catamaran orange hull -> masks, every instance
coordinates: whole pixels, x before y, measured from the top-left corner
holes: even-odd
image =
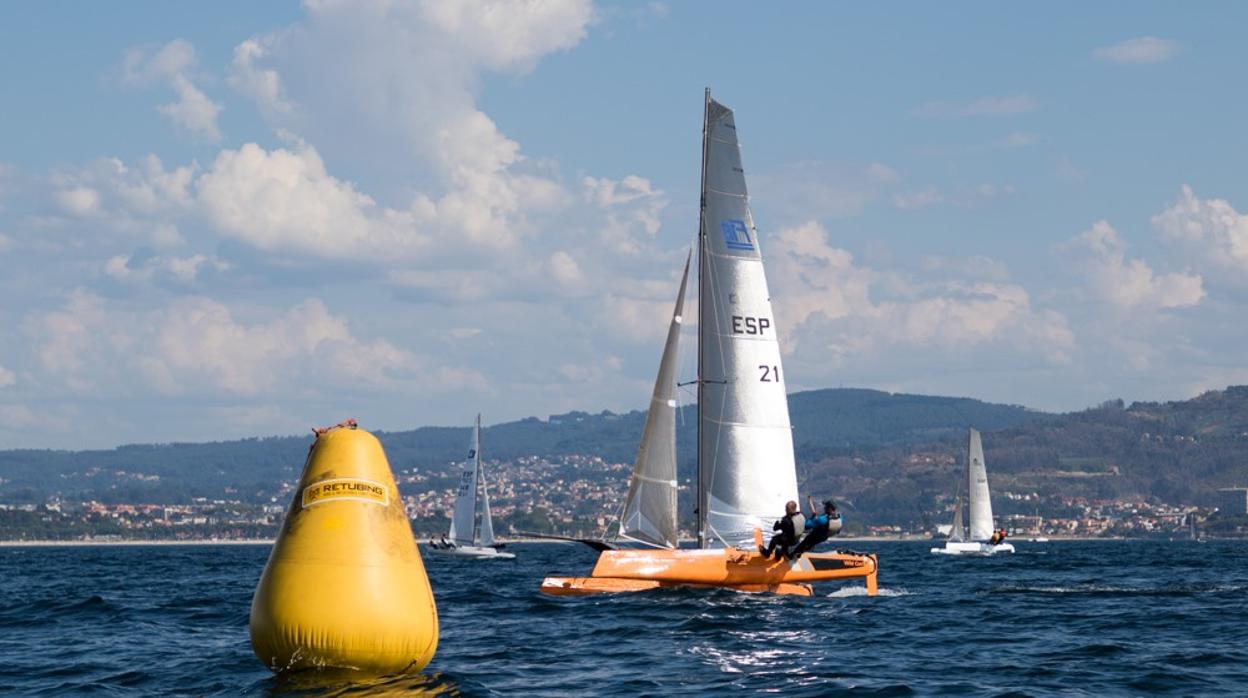
[[[547,577],[540,588],[545,593],[559,595],[629,592],[674,586],[717,587],[753,592],[811,595],[810,583],[861,578],[865,580],[868,595],[873,596],[878,592],[878,564],[876,556],[842,552],[808,553],[796,561],[776,560],[764,557],[756,552],[727,548],[688,550],[610,550],[602,552],[590,577]]]
[[[813,596],[813,588],[808,584],[797,584],[785,583],[773,585],[716,585],[666,582],[618,578],[578,577],[546,577],[542,583],[541,592],[551,595],[577,596],[604,593],[618,593],[644,591],[667,587],[722,588],[751,593],[772,593],[786,595]]]

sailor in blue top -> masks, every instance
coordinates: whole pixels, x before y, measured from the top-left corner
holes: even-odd
[[[811,512],[805,523],[806,535],[791,552],[791,557],[796,560],[800,555],[839,533],[843,525],[843,521],[833,501],[827,500],[823,502],[823,514],[816,513],[813,497],[807,497]]]

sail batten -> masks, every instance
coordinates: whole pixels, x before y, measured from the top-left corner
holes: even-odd
[[[732,110],[707,95],[703,144],[702,218],[700,227],[699,340],[699,539],[702,546],[750,544],[754,528],[768,526],[788,500],[797,500],[796,474],[783,367],[757,233],[752,216]]]

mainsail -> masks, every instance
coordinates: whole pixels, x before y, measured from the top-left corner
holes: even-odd
[[[677,506],[676,404],[675,398],[676,366],[690,261],[687,259],[657,376],[623,512],[620,518],[620,537],[674,549],[678,545]]]
[[[971,427],[969,434],[968,457],[968,489],[970,529],[969,536],[972,541],[982,541],[990,539],[993,532],[993,517],[980,432]]]
[[[480,464],[480,415],[478,415],[472,433],[472,437],[467,459],[462,470],[454,507],[449,537],[457,546],[474,545],[476,522],[476,510]]]
[[[798,499],[791,429],[777,334],[755,226],[751,215],[733,112],[711,98],[707,89],[704,116],[702,203],[700,227],[699,292],[699,341],[698,532],[700,547],[749,544],[755,527],[767,528],[789,501]]]

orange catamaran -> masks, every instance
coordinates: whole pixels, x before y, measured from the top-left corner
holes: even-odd
[[[701,219],[698,240],[698,404],[697,549],[677,548],[676,414],[676,361],[690,264],[687,260],[616,540],[638,547],[620,550],[605,544],[590,577],[546,577],[540,589],[549,594],[567,595],[644,590],[667,586],[701,586],[812,595],[811,582],[864,578],[868,594],[877,593],[877,556],[843,551],[808,553],[794,561],[769,559],[760,555],[761,530],[782,514],[786,502],[798,499],[793,445],[779,345],[756,230],[751,215],[732,110],[713,100],[706,90],[702,155]]]

